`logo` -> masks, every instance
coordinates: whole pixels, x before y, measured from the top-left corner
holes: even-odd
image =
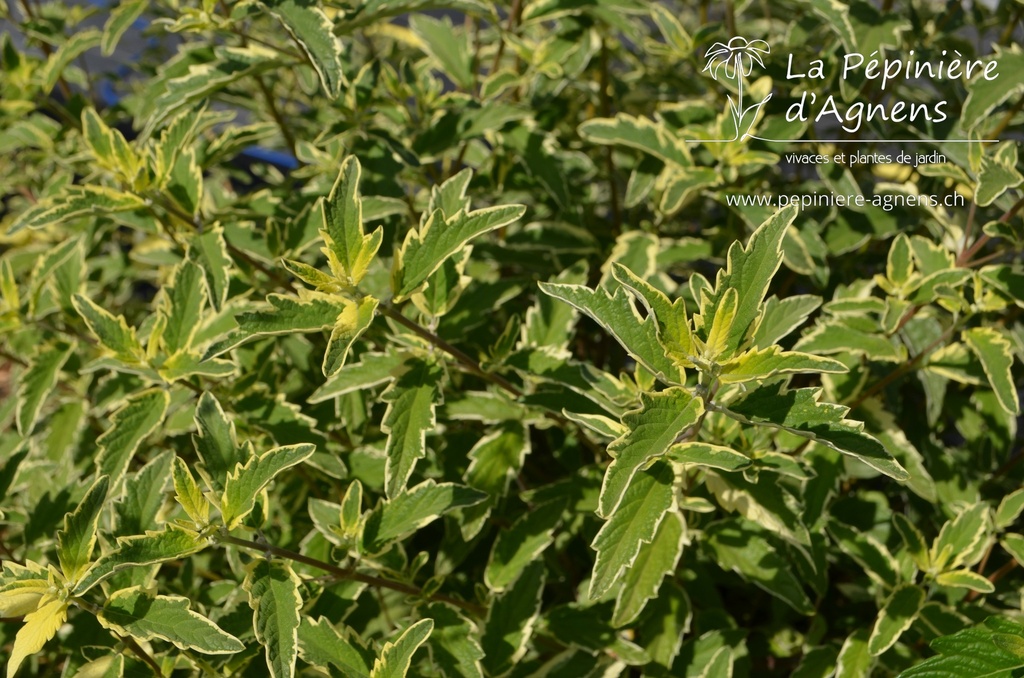
[[[729,111],[735,127],[735,136],[731,139],[710,140],[709,143],[728,143],[746,138],[753,123],[761,109],[772,97],[771,93],[757,103],[745,108],[743,85],[744,78],[751,75],[755,63],[764,69],[762,57],[770,54],[770,46],[766,41],[758,39],[750,41],[742,37],[736,36],[727,43],[715,42],[705,53],[706,65],[702,72],[708,72],[717,82],[720,71],[726,80],[736,80],[737,94],[736,102],[729,94]]]
[[[849,133],[859,133],[865,124],[873,121],[903,123],[941,123],[947,121],[946,100],[929,103],[901,100],[886,88],[901,79],[933,82],[971,79],[992,81],[998,78],[996,57],[970,60],[962,58],[958,51],[949,56],[944,49],[937,62],[919,60],[912,49],[903,58],[879,57],[877,51],[867,55],[854,52],[843,55],[840,79],[877,83],[880,93],[890,95],[885,101],[845,102],[834,95],[804,90],[784,113],[788,122],[822,123]],[[728,43],[716,42],[705,52],[706,65],[702,71],[718,82],[719,78],[735,84],[736,98],[728,94],[728,112],[733,128],[731,138],[700,140],[694,143],[728,143],[748,139],[776,142],[798,142],[800,139],[771,139],[751,134],[752,127],[772,97],[771,93],[753,104],[745,100],[744,83],[756,66],[765,69],[764,61],[771,53],[771,46],[762,39],[749,40],[736,35]],[[786,68],[786,81],[811,80],[824,81],[827,77],[824,61],[816,58],[807,69],[795,68],[790,53]],[[998,139],[949,138],[936,140],[911,138],[907,139],[881,139],[877,141],[907,143],[995,143]],[[818,139],[818,143],[864,143],[863,139]],[[726,127],[722,135],[728,138],[730,131]]]

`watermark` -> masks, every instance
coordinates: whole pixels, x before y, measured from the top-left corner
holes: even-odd
[[[726,204],[732,207],[749,207],[782,208],[793,204],[801,209],[823,208],[863,208],[869,206],[880,208],[887,212],[903,207],[927,207],[934,208],[943,207],[950,208],[966,206],[966,198],[958,193],[952,193],[945,195],[919,194],[883,193],[866,196],[862,194],[844,194],[825,191],[817,193],[767,195],[725,194]]]
[[[947,121],[949,101],[945,100],[929,103],[910,102],[897,99],[885,102],[855,102],[842,107],[833,94],[824,95],[805,90],[786,110],[785,117],[788,122],[834,122],[847,132],[856,134],[864,124],[875,120],[900,123],[926,122],[939,123]],[[966,59],[955,49],[951,55],[944,49],[937,61],[920,60],[911,49],[905,58],[880,57],[878,51],[869,54],[849,53],[843,57],[841,78],[862,77],[869,81],[878,81],[882,93],[898,79],[929,80],[933,82],[976,77],[991,81],[999,77],[997,60]],[[793,139],[776,139],[757,136],[750,132],[759,114],[772,98],[770,93],[759,101],[749,104],[744,99],[744,80],[752,74],[755,64],[764,69],[764,61],[771,53],[771,47],[766,41],[735,36],[728,43],[716,42],[705,52],[706,65],[703,71],[717,81],[721,77],[736,84],[737,99],[728,94],[728,111],[736,133],[731,139],[691,140],[691,143],[728,143],[747,138],[773,142],[801,141]],[[793,54],[788,54],[786,80],[826,80],[825,62],[817,58],[804,65],[795,65]],[[942,143],[998,142],[998,139],[942,139]],[[880,139],[892,143],[937,143],[928,139]],[[865,143],[861,140],[840,139],[816,139],[817,143]]]

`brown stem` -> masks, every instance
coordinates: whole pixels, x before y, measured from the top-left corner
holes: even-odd
[[[292,155],[297,157],[296,145],[296,141],[289,127],[279,111],[272,93],[260,75],[254,76],[258,86],[267,104],[269,112],[277,125]]]
[[[1006,563],[987,577],[988,581],[994,584],[1004,576],[1016,568],[1017,564],[1016,559],[1011,559]],[[976,599],[982,595],[980,592],[971,590],[965,598],[968,603]]]
[[[371,575],[362,574],[350,568],[345,568],[276,546],[226,535],[217,537],[220,542],[267,553],[282,558],[307,565],[331,574],[337,579],[357,581],[378,588],[384,588],[415,596],[424,596],[422,589],[415,586]],[[482,616],[487,611],[481,606],[438,593],[427,596],[433,600],[448,603]]]
[[[960,255],[968,248],[968,244],[970,241],[974,224],[977,204],[975,200],[972,199],[968,214],[967,220],[964,232],[964,237]]]
[[[1018,449],[1014,454],[995,471],[989,479],[990,482],[1006,474],[1010,470],[1024,459],[1024,449]]]
[[[1024,15],[1024,9],[1019,8],[1007,25],[1000,37],[999,44],[1008,46],[1018,23]]]
[[[256,74],[254,78],[260,91],[266,102],[269,111],[280,131],[285,142],[293,156],[297,156],[295,140],[279,111],[272,93],[260,74]],[[226,19],[230,19],[230,10],[224,0],[219,0],[221,11]],[[243,47],[248,45],[249,36],[239,30],[232,29],[234,33],[240,37]]]
[[[505,32],[511,32],[518,21],[521,14],[522,4],[521,0],[513,0],[513,2],[508,17]],[[504,53],[505,45],[504,37],[500,35],[498,43],[498,48],[490,70],[490,74],[496,73]]]
[[[294,283],[279,274],[229,242],[225,238],[225,243],[230,253],[243,260],[252,267],[258,270],[280,287],[291,290],[295,289]],[[190,228],[195,228],[196,224],[188,214],[166,199],[159,195],[155,201],[162,208],[185,224]]]
[[[523,394],[522,390],[501,376],[484,370],[476,360],[427,329],[407,318],[392,306],[382,303],[378,308],[383,314],[450,355],[474,374],[498,386],[516,397],[521,397]]]
[[[137,656],[153,670],[156,676],[163,678],[164,674],[160,666],[155,659],[130,636],[123,636],[113,631],[111,633],[122,642]],[[71,599],[78,605],[98,617],[102,614],[102,608],[90,602],[80,598]]]
[[[957,260],[956,265],[961,266],[969,265],[972,258],[991,238],[988,234],[983,234],[972,246],[961,253]],[[1021,198],[1007,211],[997,220],[1006,224],[1024,208],[1024,198]]]
[[[612,230],[613,236],[617,237],[621,230],[621,219],[618,192],[615,180],[615,171],[612,146],[605,145],[605,163],[609,186],[609,200],[613,226]],[[611,104],[609,92],[610,82],[608,60],[608,50],[606,41],[602,38],[599,63],[600,69],[599,93],[602,116],[607,118],[611,116]]]
[[[11,362],[23,367],[28,367],[28,362],[4,349],[0,349],[0,358],[3,358]]]
[[[734,6],[732,0],[727,0],[725,3],[724,12],[724,16],[727,34],[731,37],[737,35],[736,30],[736,22]]]
[[[959,324],[953,324],[946,331],[914,356],[861,393],[848,406],[852,411],[866,400],[909,372],[924,358],[943,343],[948,340]]]
[[[1024,96],[1022,96],[1011,109],[1009,109],[995,129],[989,134],[990,138],[997,139],[1000,134],[1007,128],[1014,116],[1024,108]]]
[[[523,391],[500,375],[487,371],[475,360],[434,333],[402,315],[398,310],[387,304],[383,303],[377,307],[386,316],[394,320],[430,343],[453,357],[470,372],[492,383],[518,398],[524,395]],[[603,451],[585,433],[581,427],[558,414],[550,413],[548,416],[562,425],[575,431],[576,437],[583,446],[598,458]]]

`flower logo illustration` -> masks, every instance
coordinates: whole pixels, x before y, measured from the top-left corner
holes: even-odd
[[[770,45],[762,39],[748,40],[742,37],[737,36],[730,39],[728,43],[716,42],[705,52],[706,65],[702,72],[708,72],[716,81],[721,70],[727,80],[736,80],[739,100],[735,103],[729,95],[730,112],[735,124],[736,136],[732,139],[721,141],[734,141],[746,136],[759,110],[771,97],[770,93],[761,101],[744,109],[743,94],[743,86],[744,78],[752,75],[754,63],[764,68],[762,57],[770,54]],[[740,125],[751,112],[750,119],[745,128]]]

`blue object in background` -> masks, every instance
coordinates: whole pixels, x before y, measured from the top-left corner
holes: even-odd
[[[128,65],[139,60],[146,49],[160,49],[161,41],[154,37],[146,37],[141,34],[150,26],[151,20],[144,15],[132,23],[129,29],[123,35],[111,57],[105,58],[86,53],[87,61],[92,61],[96,72],[109,73],[113,72],[118,80],[127,81],[134,73]],[[251,146],[242,150],[239,154],[247,163],[261,163],[271,165],[285,173],[298,168],[300,164],[296,157],[289,152],[260,146]],[[110,107],[120,105],[122,98],[112,78],[104,77],[96,82],[97,94],[103,106]],[[104,0],[84,0],[84,4],[108,11],[117,3]],[[106,21],[106,15],[101,20]]]

